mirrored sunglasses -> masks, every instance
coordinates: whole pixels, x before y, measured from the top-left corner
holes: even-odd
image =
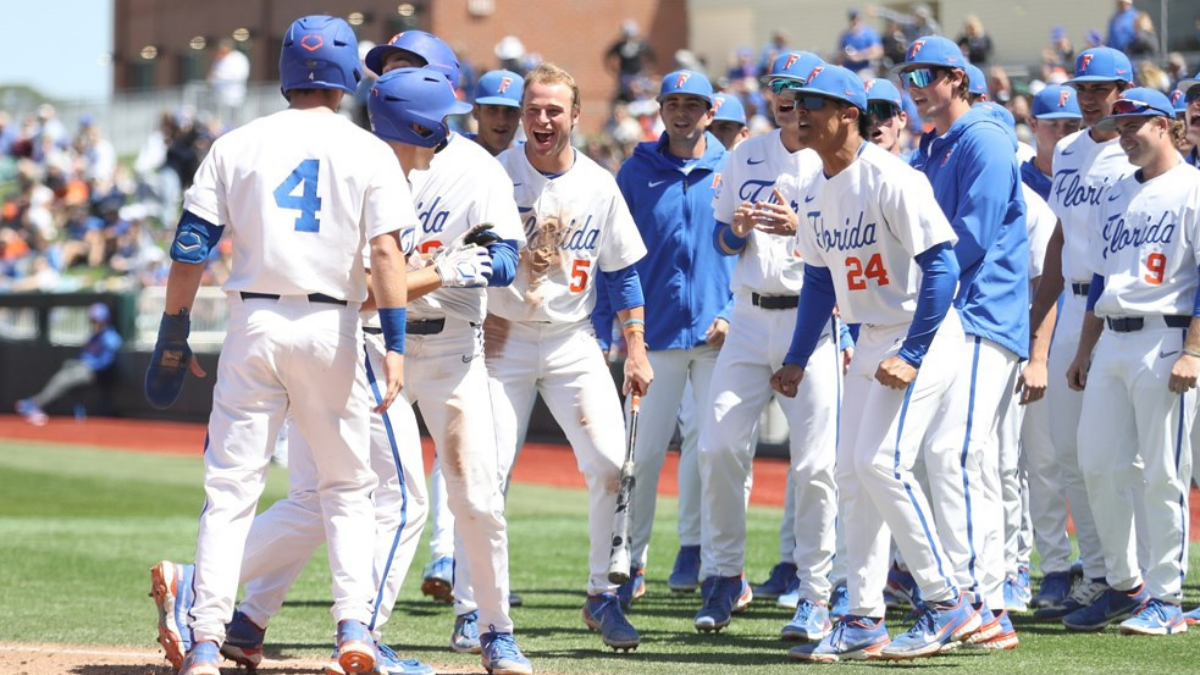
[[[926,68],[918,68],[901,74],[901,80],[905,87],[913,87],[924,88],[936,81],[941,72],[941,69],[925,67]]]

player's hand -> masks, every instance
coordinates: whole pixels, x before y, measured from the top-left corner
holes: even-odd
[[[705,336],[706,343],[710,346],[717,349],[722,347],[726,339],[729,328],[729,323],[724,318],[717,317],[706,331]]]
[[[1169,390],[1174,393],[1181,394],[1196,388],[1198,376],[1200,376],[1200,358],[1183,353],[1176,361],[1172,368],[1168,385]]]
[[[382,414],[388,410],[403,388],[404,366],[404,355],[397,352],[388,351],[385,355],[384,366],[384,374],[387,387],[380,404],[374,408],[374,412]]]
[[[897,356],[891,356],[880,363],[875,374],[875,379],[884,386],[898,390],[906,389],[916,377],[918,370],[906,361]]]
[[[735,211],[730,226],[734,234],[741,238],[746,238],[756,227],[755,215],[756,211],[756,206],[749,202],[743,202]]]
[[[1048,382],[1048,373],[1046,360],[1040,359],[1029,359],[1019,375],[1015,391],[1020,394],[1019,404],[1026,405],[1040,400],[1044,397]]]
[[[442,287],[451,288],[480,287],[486,286],[492,274],[492,262],[488,249],[472,244],[461,246],[453,246],[443,249],[433,260],[438,275],[442,281]]]
[[[776,202],[760,202],[755,205],[755,212],[754,216],[756,229],[764,233],[781,236],[789,236],[794,235],[798,227],[798,217],[778,189],[774,187],[773,192]]]
[[[645,396],[654,377],[652,368],[644,349],[630,349],[624,364],[624,372],[623,393],[627,396],[634,392],[641,396]]]
[[[1068,385],[1072,390],[1081,391],[1085,390],[1090,364],[1090,356],[1084,355],[1076,357],[1068,369],[1066,375]]]
[[[784,397],[793,398],[797,395],[798,388],[804,376],[804,369],[798,365],[786,363],[772,375],[770,379],[770,384],[773,390]]]
[[[855,350],[852,346],[842,350],[843,370],[843,375],[849,372],[848,371],[852,362]]]

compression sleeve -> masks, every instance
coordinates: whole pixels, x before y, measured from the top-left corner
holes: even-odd
[[[817,345],[826,323],[829,319],[836,302],[836,297],[831,274],[828,268],[809,263],[805,265],[804,280],[800,295],[796,322],[790,347],[784,359],[784,364],[794,364],[804,368]]]
[[[604,278],[608,293],[608,297],[612,307],[617,312],[645,305],[639,276],[635,267],[631,265],[621,269],[610,272],[600,272]]]
[[[507,239],[492,243],[488,248],[492,262],[492,275],[488,283],[488,287],[502,287],[510,285],[515,278],[518,261],[516,240]]]
[[[898,354],[899,357],[914,367],[919,368],[937,331],[953,301],[960,272],[959,266],[952,247],[947,243],[942,243],[917,255],[915,259],[923,273],[912,324]]]
[[[1086,311],[1094,311],[1095,305],[1103,293],[1105,285],[1105,277],[1098,274],[1093,274],[1093,278],[1090,284],[1086,305]]]

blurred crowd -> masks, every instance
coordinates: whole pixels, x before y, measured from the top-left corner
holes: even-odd
[[[229,45],[222,45],[208,78],[220,107],[213,111],[165,111],[136,156],[120,161],[99,125],[85,115],[73,130],[62,123],[49,103],[20,116],[0,110],[0,292],[96,290],[130,290],[164,283],[168,262],[165,252],[178,216],[180,199],[211,143],[230,124],[237,124],[248,70],[244,57]],[[1012,111],[1021,141],[1036,143],[1029,128],[1030,99],[1045,86],[1066,81],[1077,51],[1102,44],[1126,51],[1135,67],[1137,84],[1168,92],[1197,69],[1179,53],[1160,54],[1160,40],[1151,18],[1127,0],[1117,0],[1106,30],[1089,30],[1077,44],[1063,27],[1051,27],[1045,47],[1028,61],[1039,65],[1026,77],[1014,77],[993,59],[994,37],[977,17],[968,16],[957,31],[941,26],[928,6],[917,4],[909,14],[870,5],[850,10],[836,40],[830,45],[793,44],[785,32],[776,30],[763,47],[740,47],[721,64],[710,64],[685,48],[670,55],[657,55],[635,22],[627,19],[601,57],[613,78],[608,117],[600,134],[577,136],[575,146],[615,173],[639,142],[656,140],[663,131],[656,98],[662,74],[684,68],[706,73],[721,91],[741,101],[748,135],[764,134],[776,127],[760,79],[777,56],[791,50],[809,50],[858,72],[865,80],[884,77],[914,41],[928,35],[952,35],[968,60],[986,72],[989,98]],[[542,55],[528,51],[518,36],[509,35],[495,45],[490,59],[460,52],[460,97],[470,101],[480,76],[494,67],[524,74],[542,60]],[[205,283],[221,284],[227,276],[232,252],[226,238],[212,257]],[[905,94],[908,125],[900,142],[910,149],[923,129],[921,119]],[[368,80],[345,112],[365,127]],[[457,120],[457,131],[474,132],[476,121],[469,114]],[[362,43],[364,54],[373,44]]]

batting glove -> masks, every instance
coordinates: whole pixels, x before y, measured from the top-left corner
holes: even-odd
[[[171,407],[180,394],[189,369],[192,353],[187,341],[190,330],[190,319],[185,311],[177,315],[163,314],[153,354],[146,372],[144,388],[147,401],[154,407],[161,410]]]
[[[458,241],[454,245],[444,249],[435,256],[433,263],[443,287],[454,288],[483,287],[487,285],[492,273],[492,262],[488,249],[474,245],[460,246]]]

